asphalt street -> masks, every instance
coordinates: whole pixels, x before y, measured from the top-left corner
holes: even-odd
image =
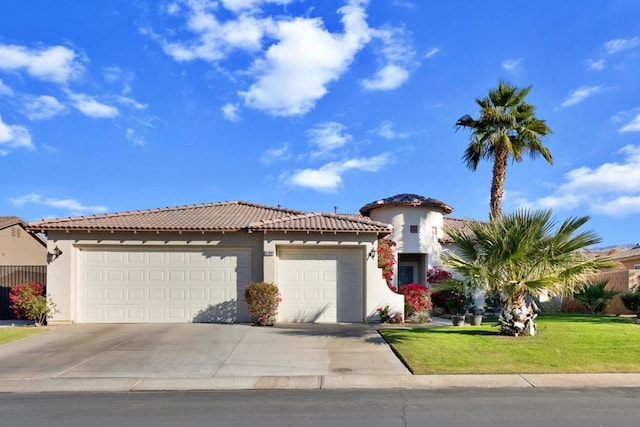
[[[401,427],[419,426],[528,427],[551,426],[574,427],[617,426],[637,426],[640,389],[505,389],[481,390],[476,389],[427,391],[423,390],[356,390],[347,391],[325,390],[303,391],[242,391],[141,393],[35,394],[0,394],[1,426],[6,427],[45,426],[49,427],[178,426],[232,426],[282,427],[287,426],[334,426]]]

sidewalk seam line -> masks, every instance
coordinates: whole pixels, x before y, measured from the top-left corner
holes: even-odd
[[[537,388],[535,384],[528,380],[523,374],[519,374],[520,379],[521,378],[533,388]]]

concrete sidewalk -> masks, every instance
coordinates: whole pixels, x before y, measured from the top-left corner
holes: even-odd
[[[0,346],[0,393],[196,391],[215,390],[369,389],[521,388],[640,387],[640,374],[584,374],[462,375],[412,375],[398,359],[376,330],[379,325],[348,324],[328,325],[306,324],[290,324],[267,328],[243,325],[179,324],[71,325],[53,327],[47,332],[5,345]],[[431,326],[449,323],[438,318]]]
[[[488,389],[516,388],[520,389],[561,388],[571,389],[582,388],[640,388],[640,374],[529,374],[517,375],[443,375],[383,376],[339,375],[331,376],[246,376],[242,377],[234,376],[206,378],[160,378],[138,377],[110,378],[53,378],[0,380],[0,393],[106,392],[141,392],[186,391],[255,390],[322,390],[377,389],[398,390],[403,389],[428,390],[465,388]]]

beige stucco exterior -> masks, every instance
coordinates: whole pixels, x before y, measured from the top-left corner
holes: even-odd
[[[34,265],[46,265],[47,261],[47,255],[46,247],[43,241],[36,236],[28,232],[21,224],[16,224],[0,230],[0,265],[13,265],[17,266]]]
[[[83,248],[211,248],[248,249],[251,253],[251,281],[276,282],[278,275],[278,253],[280,249],[291,247],[314,248],[348,248],[361,250],[363,266],[363,321],[375,320],[378,307],[389,305],[392,312],[404,313],[404,297],[390,291],[382,277],[375,258],[367,256],[370,252],[375,253],[377,238],[376,233],[310,233],[285,233],[281,232],[257,233],[233,232],[228,233],[124,232],[93,232],[81,231],[73,232],[52,231],[48,233],[48,249],[51,254],[56,247],[63,253],[49,263],[47,279],[48,291],[57,305],[59,311],[51,321],[59,323],[78,322],[79,280],[78,276],[79,264],[79,251]]]
[[[393,232],[389,237],[395,244],[395,250],[397,262],[394,268],[394,285],[398,286],[399,270],[404,265],[414,265],[416,269],[414,281],[421,284],[426,284],[426,273],[428,269],[438,264],[442,248],[439,240],[443,237],[443,225],[444,217],[442,212],[431,207],[424,206],[397,205],[393,206],[382,205],[370,211],[371,219],[393,225]]]

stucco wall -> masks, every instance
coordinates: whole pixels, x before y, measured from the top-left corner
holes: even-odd
[[[39,242],[36,237],[31,234],[19,225],[15,225],[0,230],[0,265],[46,265],[46,247]]]
[[[395,250],[399,253],[419,253],[439,255],[440,251],[440,245],[438,239],[442,237],[443,219],[442,213],[433,210],[427,207],[399,206],[384,207],[384,206],[371,211],[371,219],[391,224],[394,230],[390,237],[396,244]],[[411,225],[417,226],[417,233],[411,233]]]

